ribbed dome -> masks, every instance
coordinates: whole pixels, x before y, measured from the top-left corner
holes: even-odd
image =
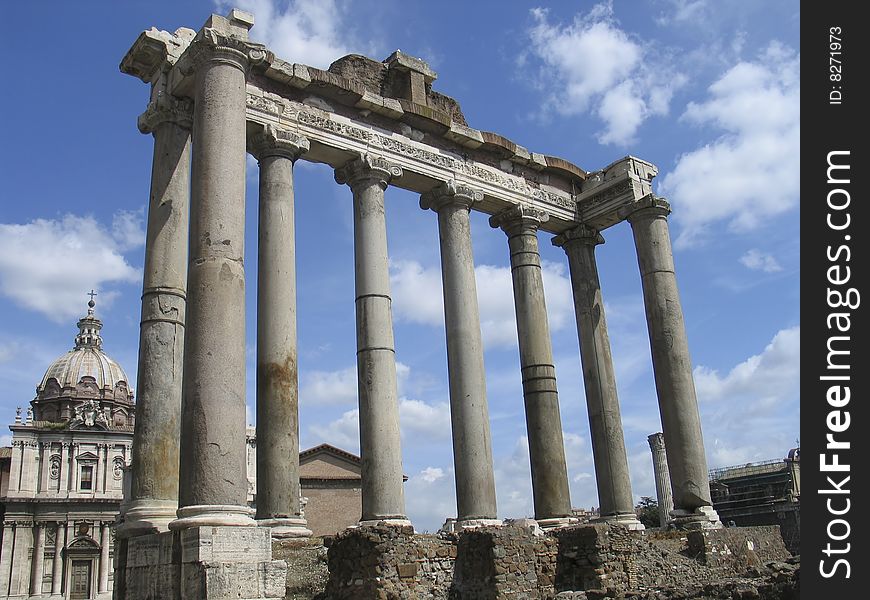
[[[70,400],[84,400],[91,399],[113,403],[132,404],[133,394],[126,374],[122,367],[102,350],[103,341],[100,334],[103,324],[94,314],[94,303],[93,298],[88,304],[87,314],[78,321],[78,334],[75,338],[74,348],[51,363],[37,388],[36,402],[59,398]]]
[[[76,387],[83,378],[87,376],[94,378],[97,388],[101,390],[114,390],[119,382],[128,383],[128,378],[121,366],[100,349],[92,347],[85,347],[72,350],[55,360],[48,368],[37,389],[37,393],[43,393],[50,379],[55,379],[61,389],[66,388]]]

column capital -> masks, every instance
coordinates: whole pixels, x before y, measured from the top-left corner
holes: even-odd
[[[521,234],[535,234],[542,223],[548,221],[550,215],[546,211],[526,205],[515,205],[491,216],[489,220],[490,226],[494,228],[500,228],[509,236]]]
[[[266,125],[261,131],[249,137],[248,142],[248,152],[258,160],[271,156],[280,156],[294,161],[311,148],[307,138],[291,132],[277,129],[271,125]]]
[[[346,184],[353,188],[362,182],[375,182],[384,190],[391,180],[402,176],[402,169],[397,165],[383,158],[367,153],[363,153],[357,158],[349,161],[335,170],[335,181],[340,184]]]
[[[604,239],[597,229],[584,224],[581,224],[574,228],[565,231],[558,235],[553,237],[551,241],[553,245],[567,250],[569,246],[576,243],[593,246],[606,243]]]
[[[637,220],[648,219],[659,217],[667,217],[671,212],[670,204],[663,198],[657,197],[650,194],[635,202],[623,207],[617,212],[620,219],[627,220],[631,223]]]
[[[420,202],[420,207],[425,210],[430,209],[437,213],[444,207],[451,204],[461,206],[469,210],[474,203],[483,199],[483,193],[466,184],[456,182],[452,179],[442,183],[431,190],[421,195]]]
[[[137,126],[142,134],[154,133],[160,124],[166,122],[174,123],[185,129],[191,130],[192,126],[193,110],[193,101],[187,98],[179,98],[160,91],[154,100],[149,103],[145,111],[138,117]]]
[[[648,436],[648,441],[649,445],[652,450],[658,450],[665,451],[665,444],[664,437],[663,433],[659,432],[660,433],[655,433]]]
[[[236,35],[231,35],[217,27],[205,27],[197,33],[180,65],[181,71],[185,74],[190,74],[197,68],[207,63],[214,62],[230,65],[246,72],[251,67],[267,61],[266,47],[262,44],[250,42]]]

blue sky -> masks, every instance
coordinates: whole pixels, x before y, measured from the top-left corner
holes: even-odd
[[[665,0],[595,2],[432,2],[305,0],[237,0],[236,5],[256,14],[252,35],[286,60],[322,67],[350,51],[382,59],[396,49],[426,59],[439,76],[433,88],[458,100],[471,127],[499,133],[534,151],[561,156],[592,172],[629,153],[657,164],[660,170],[654,189],[672,202],[671,230],[710,468],[784,456],[799,434],[799,3],[795,1]],[[125,2],[15,3],[5,8],[8,24],[0,45],[10,63],[0,107],[0,301],[0,420],[13,421],[15,406],[27,406],[48,363],[72,347],[76,320],[84,311],[89,289],[96,289],[106,348],[135,382],[145,203],[148,199],[152,142],[136,130],[136,118],[147,106],[147,86],[118,72],[118,63],[142,29],[199,28],[211,12],[225,13],[230,4],[205,0],[180,3],[154,0]],[[418,529],[435,529],[455,511],[436,215],[419,209],[417,196],[391,187],[386,194],[388,224],[408,511]],[[302,447],[327,442],[357,452],[351,195],[326,166],[299,162],[296,169],[299,353]],[[515,517],[531,514],[531,494],[506,238],[478,212],[472,218],[500,516]],[[606,230],[598,259],[614,356],[634,494],[655,496],[646,436],[660,429],[636,257],[628,223]],[[598,506],[566,256],[542,233],[540,242],[574,507]],[[256,165],[250,160],[247,192],[248,402],[253,407],[256,259]]]

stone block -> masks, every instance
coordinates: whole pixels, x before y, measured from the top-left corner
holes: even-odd
[[[196,527],[180,530],[181,556],[182,563],[204,562],[209,563],[225,562],[230,563],[255,563],[271,561],[271,536],[269,528],[249,527]]]

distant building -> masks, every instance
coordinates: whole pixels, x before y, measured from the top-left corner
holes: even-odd
[[[732,523],[738,526],[765,525],[780,525],[784,541],[791,552],[798,552],[800,537],[800,448],[790,449],[787,458],[710,470],[710,486],[714,507],[724,524]]]
[[[111,598],[113,527],[122,500],[124,468],[129,464],[135,416],[133,393],[123,368],[103,351],[102,323],[94,314],[94,303],[91,299],[86,316],[79,320],[74,348],[51,363],[36,390],[36,395],[23,416],[20,408],[11,427],[13,447],[0,449],[0,511],[2,515],[0,550],[0,598],[63,598],[70,599]]]

